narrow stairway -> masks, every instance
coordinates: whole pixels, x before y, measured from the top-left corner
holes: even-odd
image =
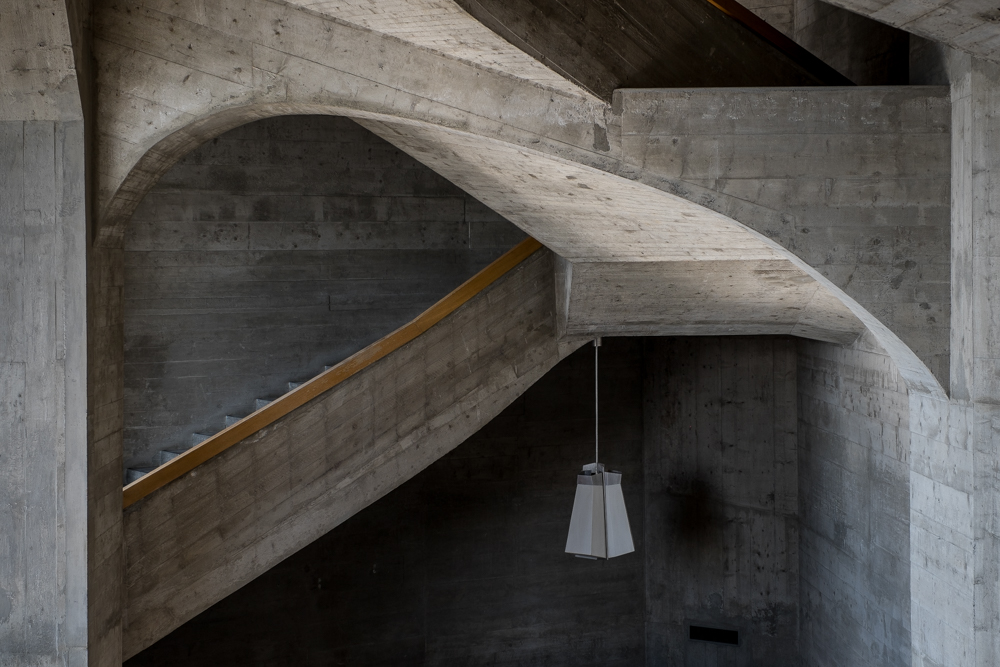
[[[169,460],[124,488],[126,571],[124,658],[130,657],[382,497],[466,440],[581,344],[558,341],[553,254],[529,238],[408,325]]]

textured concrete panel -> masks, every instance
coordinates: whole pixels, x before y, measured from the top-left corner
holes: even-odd
[[[195,433],[210,435],[222,429],[226,416],[244,416],[255,410],[255,399],[273,400],[287,391],[287,383],[306,380],[413,319],[484,266],[525,237],[521,231],[433,172],[348,119],[325,116],[294,116],[269,119],[238,128],[198,148],[175,165],[137,207],[125,240],[125,468],[158,465],[159,450],[187,450]]]
[[[556,342],[552,255],[542,250],[419,338],[244,442],[129,508],[125,515],[127,606],[124,655],[131,656],[395,488],[470,436],[530,386],[573,347]]]
[[[646,665],[686,665],[691,667],[772,665],[776,667],[798,665],[799,563],[796,397],[796,342],[786,337],[646,339],[644,407],[646,522]],[[689,641],[687,624],[737,629],[741,635],[739,647]]]
[[[796,254],[885,324],[917,354],[943,385],[948,379],[950,300],[949,202],[950,106],[946,89],[910,87],[764,91],[620,91],[623,151],[626,161],[637,168],[749,202],[775,214],[769,218],[736,215],[739,220]]]
[[[800,626],[803,663],[810,666],[857,665],[910,665],[911,619],[910,516],[910,403],[906,387],[892,361],[868,334],[850,348],[802,341],[798,349],[798,431],[801,609]]]
[[[79,664],[87,659],[88,611],[87,423],[85,305],[86,222],[84,200],[84,141],[82,121],[0,121],[0,293],[4,293],[0,343],[0,504],[4,509],[0,569],[0,663],[13,666]]]
[[[593,452],[593,347],[587,346],[562,361],[481,430],[418,475],[125,663],[130,667],[184,663],[188,667],[206,667],[234,663],[242,665],[295,664],[304,667],[338,664],[374,666],[483,664],[500,665],[552,664],[633,666],[644,664],[643,489],[643,341],[635,339],[605,339],[601,352],[602,459],[623,473],[623,490],[637,552],[606,562],[585,561],[564,553],[576,472]]]

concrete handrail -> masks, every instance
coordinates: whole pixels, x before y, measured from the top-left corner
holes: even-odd
[[[476,274],[409,323],[356,353],[319,375],[148,473],[123,488],[123,507],[126,508],[262,429],[398,349],[435,325],[485,289],[542,247],[541,243],[529,237]]]

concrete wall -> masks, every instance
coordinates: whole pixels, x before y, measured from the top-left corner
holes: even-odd
[[[900,29],[819,0],[794,0],[793,39],[858,85],[866,86],[883,85],[905,85],[909,83],[909,34]]]
[[[927,627],[940,629],[916,646],[923,665],[954,664],[996,665],[1000,659],[1000,467],[997,448],[1000,441],[1000,386],[996,383],[1000,361],[1000,301],[996,280],[1000,255],[996,242],[1000,228],[997,212],[1000,166],[1000,66],[953,53],[950,62],[954,124],[952,162],[953,291],[955,306],[952,328],[952,405],[928,409],[928,426],[936,436],[929,447],[928,490],[920,505],[930,520],[928,535],[924,542],[926,581],[923,598]]]
[[[646,665],[797,666],[799,583],[796,406],[796,341],[787,337],[744,337],[736,338],[646,338],[644,392],[646,524]],[[686,623],[739,629],[741,646],[735,647],[689,641]]]
[[[799,499],[801,599],[801,641],[803,664],[813,666],[910,665],[909,395],[891,360],[867,335],[853,347],[843,347],[803,341],[799,343],[798,368]]]
[[[554,664],[630,666],[643,663],[643,608],[642,343],[637,339],[609,340],[602,349],[602,458],[624,473],[623,486],[637,552],[605,563],[577,559],[563,552],[573,498],[576,472],[593,454],[593,347],[586,346],[562,362],[478,433],[409,482],[127,662],[128,667],[183,664],[193,667],[215,665],[503,665]]]
[[[8,120],[0,113],[0,406],[0,586],[0,663],[14,667],[33,665],[84,664],[87,658],[87,443],[85,295],[86,215],[84,196],[84,145],[82,120]]]
[[[478,433],[413,479],[130,660],[128,665],[309,664],[572,664],[797,665],[798,591],[795,388],[796,343],[793,338],[606,339],[601,351],[601,458],[621,471],[637,553],[604,563],[580,561],[562,553],[572,500],[573,474],[592,452],[592,347],[586,346],[559,364]],[[733,648],[688,641],[685,620],[741,629],[742,646]]]
[[[71,43],[72,20],[61,0],[34,2],[15,0],[2,4],[0,22],[0,664],[11,667],[86,665],[88,660],[88,551],[93,545],[88,517],[86,252],[87,230],[85,134],[80,92]]]
[[[435,173],[348,119],[324,116],[288,116],[261,121],[235,129],[198,148],[174,166],[140,204],[129,227],[125,245],[125,466],[152,463],[158,450],[188,447],[192,433],[215,433],[223,427],[225,415],[246,416],[257,398],[271,399],[287,391],[287,382],[307,379],[406,323],[523,238],[522,232]]]
[[[896,334],[945,385],[949,374],[950,270],[949,178],[950,110],[947,88],[858,87],[810,90],[671,91],[626,90],[615,93],[622,108],[622,142],[627,161],[638,168],[705,189],[704,204],[716,208],[726,200],[713,201],[713,192],[732,196],[742,208],[723,211],[790,250],[858,302]]]
[[[560,344],[556,338],[552,254],[540,249],[421,335],[282,418],[129,507],[125,512],[126,574],[124,655],[130,657],[323,535],[409,479],[476,433],[579,344]]]

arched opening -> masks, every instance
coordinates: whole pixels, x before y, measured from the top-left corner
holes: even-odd
[[[346,117],[291,115],[255,121],[217,136],[181,158],[154,185],[135,209],[125,236],[124,468],[133,470],[126,481],[178,454],[310,378],[402,326],[524,238],[522,231],[434,172]]]

